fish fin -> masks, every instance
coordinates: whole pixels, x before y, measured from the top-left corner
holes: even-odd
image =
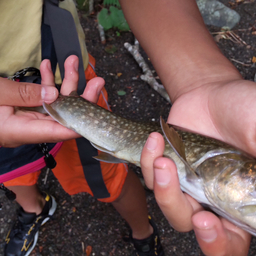
[[[197,177],[197,174],[196,174],[194,169],[190,166],[186,159],[185,150],[185,146],[179,135],[175,130],[173,127],[169,127],[169,125],[164,121],[162,117],[160,117],[160,122],[163,133],[167,141],[170,145],[179,158],[180,158],[185,165],[187,172],[188,178],[193,178],[193,176],[195,175]],[[191,174],[194,174],[194,175],[192,175],[191,177]]]
[[[97,144],[90,142],[92,145],[94,147],[98,150],[104,152],[108,154],[112,154],[113,152],[102,147],[97,145]]]
[[[48,114],[47,113],[42,106],[37,106],[39,107],[15,107],[15,111],[21,110],[22,111],[32,111],[44,114]]]
[[[109,154],[104,152],[100,152],[98,156],[94,156],[93,158],[99,161],[110,163],[126,163],[126,161],[124,161],[113,156]]]
[[[77,91],[73,90],[75,91],[73,91],[68,95],[71,96],[79,96]]]
[[[66,121],[48,104],[47,103],[43,103],[43,107],[46,112],[56,121],[60,123],[62,125],[66,127],[68,127],[68,125]]]
[[[186,161],[185,151],[185,147],[183,142],[179,136],[179,134],[175,131],[173,127],[169,127],[169,125],[164,121],[162,117],[161,116],[160,121],[161,127],[166,139],[172,147],[176,154],[185,161]]]

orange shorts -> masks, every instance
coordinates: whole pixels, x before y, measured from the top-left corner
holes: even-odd
[[[78,151],[76,144],[76,140],[70,140],[64,142],[62,147],[55,158],[58,165],[52,170],[54,174],[60,183],[63,188],[68,194],[72,195],[81,192],[87,192],[93,196],[93,193],[90,188],[85,178]],[[120,194],[127,175],[128,169],[126,164],[112,164],[101,162],[100,163],[102,175],[106,188],[110,195],[106,198],[97,199],[104,202],[112,202],[118,198]],[[28,186],[36,184],[39,176],[41,172],[34,172],[9,181],[4,183],[5,186]],[[85,72],[87,81],[97,76],[96,75],[93,69],[95,65],[95,61],[93,57],[89,55],[89,64]],[[107,109],[109,109],[107,102],[107,93],[104,87],[100,96],[97,104]]]

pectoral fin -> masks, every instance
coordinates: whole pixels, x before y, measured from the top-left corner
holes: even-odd
[[[162,117],[160,117],[160,122],[163,133],[167,141],[170,145],[179,158],[181,159],[184,164],[185,164],[188,176],[188,179],[190,175],[198,177],[197,176],[194,170],[188,163],[186,159],[185,150],[185,146],[179,135],[175,130],[173,127],[169,127],[169,125],[164,121]]]
[[[46,112],[56,121],[60,123],[62,125],[66,127],[68,127],[68,125],[66,121],[48,104],[47,103],[43,103],[43,107]]]
[[[164,121],[162,117],[161,116],[160,121],[161,127],[166,139],[172,147],[176,154],[185,161],[186,161],[185,151],[185,147],[184,144],[178,134],[174,129],[173,127],[169,127],[167,123]]]

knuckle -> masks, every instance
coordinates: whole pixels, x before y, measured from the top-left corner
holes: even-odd
[[[32,101],[36,96],[35,90],[34,89],[32,85],[26,83],[22,84],[24,83],[20,84],[19,88],[19,92],[20,96],[24,103],[27,103]]]

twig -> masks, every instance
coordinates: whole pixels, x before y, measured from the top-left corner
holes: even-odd
[[[250,67],[252,65],[250,64],[246,64],[237,60],[233,59],[229,59],[234,62],[235,62],[244,66],[246,66]]]
[[[84,242],[81,242],[82,248],[82,256],[86,255],[85,254],[85,251]]]
[[[103,44],[107,43],[106,42],[104,29],[102,25],[98,23],[98,28],[100,36],[101,42]]]
[[[247,46],[247,43],[246,42],[242,40],[242,38],[232,31],[223,31],[219,32],[213,32],[212,35],[216,35],[215,38],[216,41],[218,42],[221,38],[224,39],[230,40],[235,43],[243,44]]]
[[[166,91],[163,86],[164,85],[159,84],[153,76],[152,72],[151,71],[143,58],[139,52],[139,43],[137,39],[135,39],[135,41],[134,45],[132,45],[126,42],[124,45],[124,46],[132,55],[140,67],[141,67],[144,74],[140,76],[141,79],[146,82],[156,91],[164,98],[169,102],[171,103],[170,99]]]

